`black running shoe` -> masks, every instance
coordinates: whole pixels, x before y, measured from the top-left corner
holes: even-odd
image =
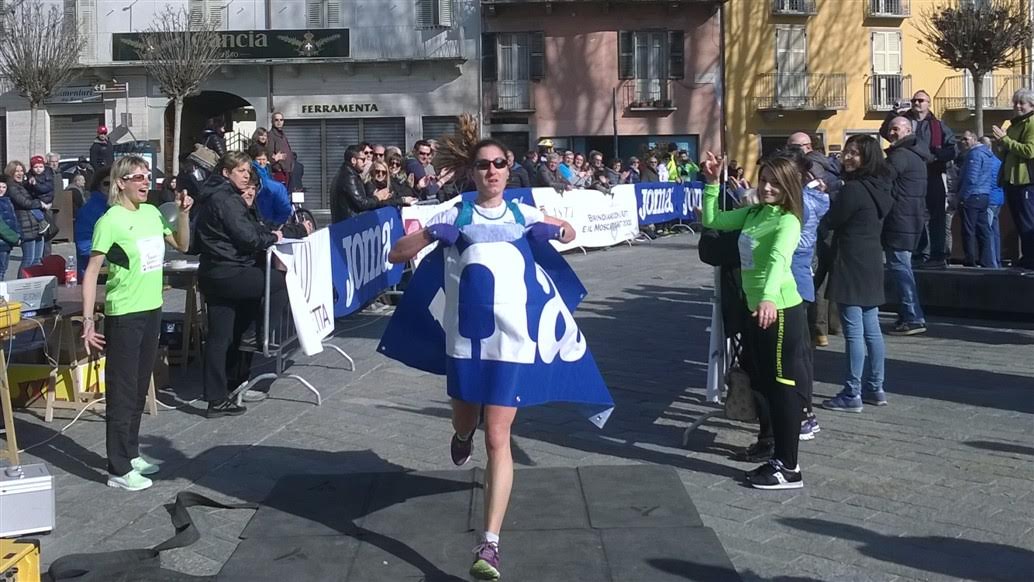
[[[926,324],[917,322],[918,323],[903,323],[896,326],[887,332],[889,335],[904,336],[910,336],[924,333],[928,330]]]
[[[451,442],[450,450],[453,463],[457,466],[462,466],[468,462],[472,454],[474,435],[476,428],[467,437],[465,440],[461,440],[458,433],[454,433]]]
[[[748,481],[752,487],[765,490],[803,489],[803,478],[799,466],[793,470],[786,469],[782,462],[776,459],[772,460],[750,473],[754,473],[748,477]]]
[[[248,408],[236,404],[229,400],[223,400],[218,402],[209,402],[206,413],[206,417],[210,419],[226,416],[236,416],[244,414]]]

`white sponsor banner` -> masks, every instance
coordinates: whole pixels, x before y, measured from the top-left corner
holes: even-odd
[[[323,351],[322,340],[334,331],[334,305],[329,230],[324,228],[314,232],[303,240],[285,240],[275,246],[274,254],[286,268],[286,282],[293,319],[300,346],[307,357]]]
[[[576,237],[572,243],[566,244],[554,243],[557,249],[563,251],[579,247],[590,248],[600,248],[612,246],[635,238],[639,231],[636,198],[633,190],[618,189],[611,194],[607,194],[594,190],[571,190],[560,194],[550,188],[535,188],[533,194],[537,205],[545,214],[567,221],[575,229]]]
[[[547,215],[564,220],[571,224],[576,234],[575,240],[570,244],[553,243],[558,250],[564,251],[581,247],[588,248],[600,248],[612,246],[635,238],[639,232],[636,197],[633,189],[615,189],[612,194],[605,194],[596,190],[571,190],[560,194],[551,188],[534,188],[532,192],[535,205]],[[434,216],[457,205],[462,197],[456,197],[451,200],[435,205],[414,205],[402,208],[403,227],[406,234],[420,230]],[[429,245],[414,260],[415,265],[437,245]]]

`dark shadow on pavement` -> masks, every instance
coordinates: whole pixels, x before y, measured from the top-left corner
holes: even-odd
[[[1020,454],[1034,456],[1034,447],[1027,446],[1009,443],[1005,443],[990,441],[978,441],[964,441],[964,444],[976,448],[993,451]]]
[[[1027,376],[922,363],[886,358],[886,380],[888,394],[900,394],[933,400],[938,400],[982,407],[1034,414],[1034,400],[1030,396],[1031,377]],[[844,380],[844,353],[818,349],[815,358],[815,380],[839,386]]]
[[[1030,575],[1034,568],[1034,551],[1001,544],[935,536],[891,536],[878,533],[861,527],[819,519],[803,518],[778,518],[779,522],[799,530],[860,543],[859,552],[874,559],[953,578],[985,580],[1030,580]]]

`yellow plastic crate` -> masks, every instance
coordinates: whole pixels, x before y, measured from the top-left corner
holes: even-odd
[[[74,382],[78,383],[80,395],[85,399],[103,393],[105,389],[105,356],[96,360],[79,362],[75,365],[61,365],[57,367],[55,390],[55,399],[61,401],[74,401]],[[44,406],[46,393],[52,368],[48,365],[26,364],[9,364],[8,369],[8,377],[12,398],[12,405],[17,407]]]
[[[21,318],[21,302],[7,302],[0,299],[0,328],[10,327],[18,323]]]

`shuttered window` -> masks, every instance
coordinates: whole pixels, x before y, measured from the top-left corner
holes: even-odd
[[[497,54],[498,50],[497,35],[494,33],[482,33],[482,80],[486,82],[495,82],[498,78],[498,63]]]
[[[97,57],[96,51],[97,23],[97,0],[64,0],[62,26],[67,27],[78,27],[78,32],[84,38],[83,49],[79,60],[86,61],[95,61]]]
[[[426,28],[431,28],[440,27],[445,28],[452,27],[454,23],[454,0],[417,0],[417,22],[419,27]]]
[[[618,31],[618,77],[623,80],[638,79],[683,79],[685,75],[685,39],[683,31],[675,30],[666,31]]]
[[[206,20],[212,23],[215,29],[226,29],[225,17],[228,4],[223,3],[218,0],[189,0],[189,19],[192,27],[199,27]]]
[[[306,26],[310,28],[333,28],[341,25],[341,0],[306,0]]]
[[[288,137],[293,152],[297,154],[297,159],[304,167],[302,178],[302,183],[305,193],[305,207],[311,210],[328,207],[324,200],[324,172],[322,138],[322,128],[323,122],[319,120],[295,120],[289,119],[284,125],[284,130]]]
[[[422,134],[423,139],[440,139],[444,136],[452,134],[457,130],[458,121],[456,116],[426,116],[422,118]],[[405,147],[402,151],[406,151]]]

